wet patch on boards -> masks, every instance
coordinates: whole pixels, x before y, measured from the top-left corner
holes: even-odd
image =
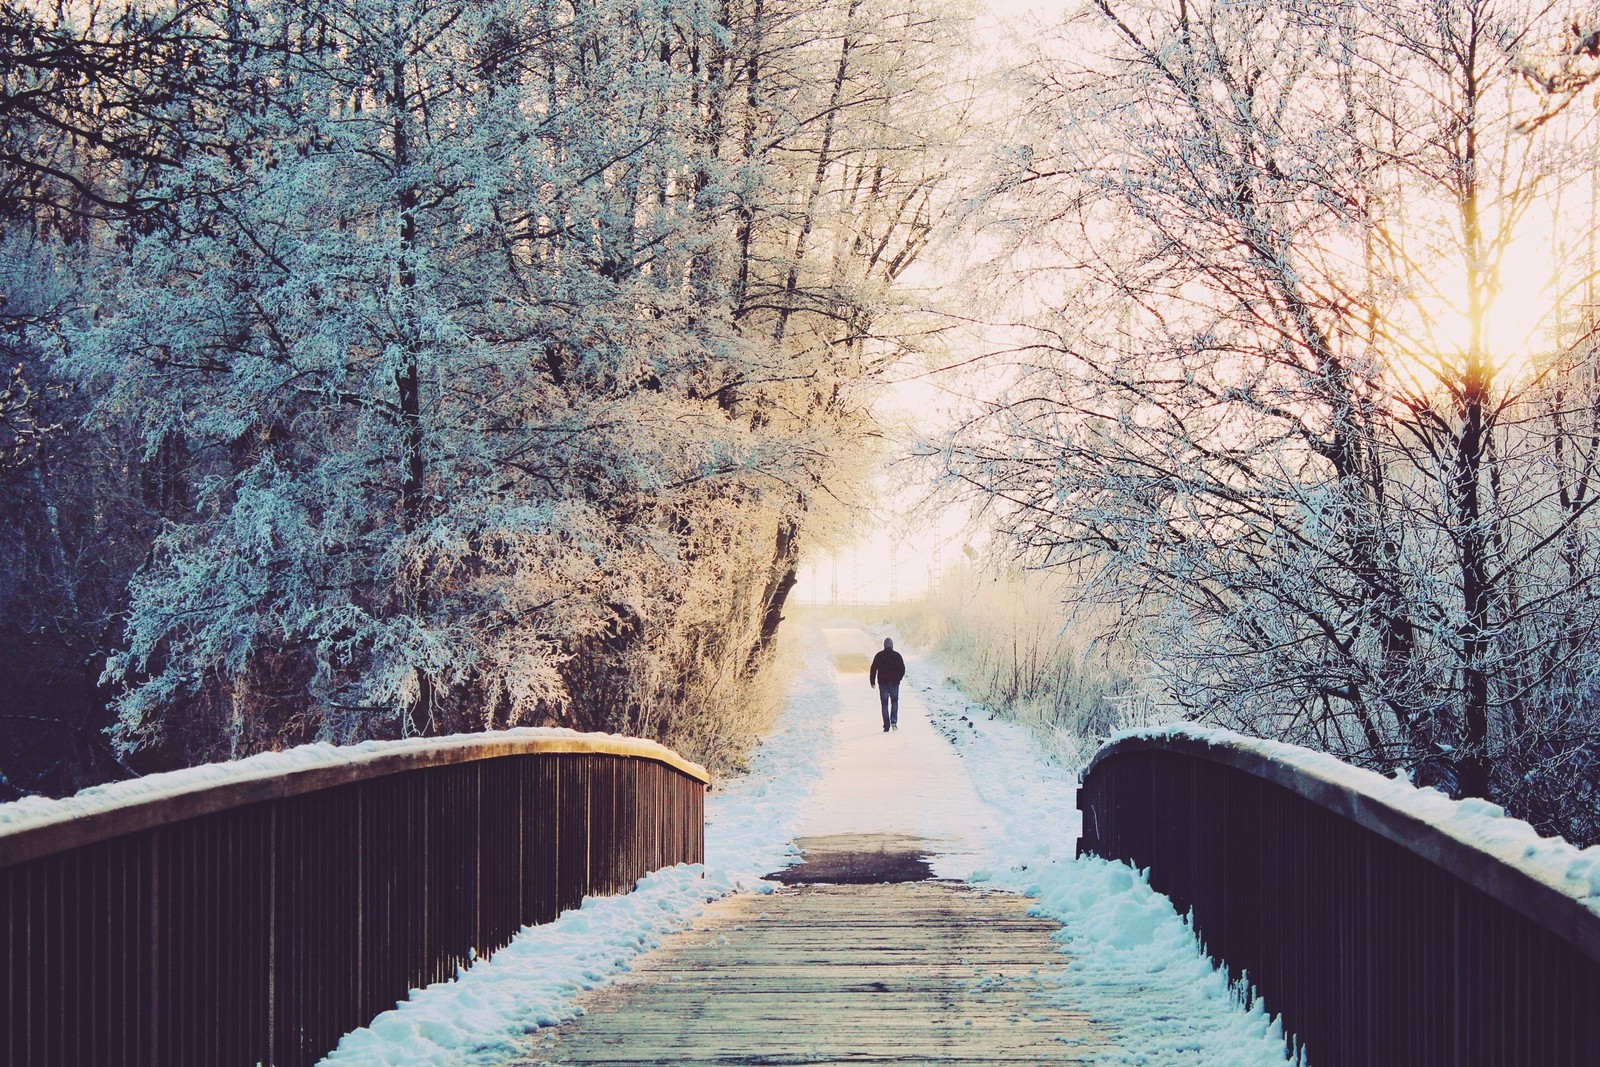
[[[801,862],[786,869],[768,874],[767,878],[790,885],[807,884],[871,884],[917,882],[934,879],[934,875],[928,859],[929,845],[920,838],[896,834],[848,834],[831,836],[798,838],[795,843],[802,855]]]

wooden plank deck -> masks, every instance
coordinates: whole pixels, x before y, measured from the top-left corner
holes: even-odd
[[[1050,936],[1060,925],[1027,913],[1031,900],[948,882],[917,881],[879,884],[800,884],[766,896],[740,895],[714,903],[691,928],[644,956],[615,984],[585,995],[583,1017],[533,1036],[521,1067],[606,1064],[1082,1064],[1086,1050],[1113,1043],[1082,1015],[1050,1004],[1042,997],[1065,962]]]

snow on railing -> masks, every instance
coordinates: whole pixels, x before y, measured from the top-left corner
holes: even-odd
[[[0,805],[0,867],[126,832],[262,800],[275,799],[406,770],[520,754],[576,752],[617,755],[656,760],[709,785],[708,771],[653,740],[554,728],[519,728],[506,730],[389,741],[372,741],[344,746],[314,743],[228,762],[203,765],[94,786],[64,798],[28,797]]]
[[[59,800],[30,798],[0,806],[0,934],[6,949],[0,989],[0,1062],[21,1064],[292,1065],[315,1063],[348,1030],[365,1023],[418,986],[449,977],[469,960],[503,946],[524,925],[547,922],[588,895],[624,892],[651,869],[703,859],[704,770],[652,741],[560,730],[515,730],[338,747],[317,745],[105,785]]]
[[[1080,850],[1148,869],[1150,882],[1189,914],[1208,951],[1262,996],[1317,1067],[1371,1063],[1508,1064],[1589,1064],[1600,1039],[1600,852],[1544,837],[1484,800],[1457,801],[1299,747],[1191,723],[1121,733],[1100,750],[1085,772],[1078,803],[1084,814]]]

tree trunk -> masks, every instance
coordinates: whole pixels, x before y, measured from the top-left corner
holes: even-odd
[[[764,34],[764,0],[754,0],[751,18],[751,30],[745,60],[745,108],[743,126],[743,161],[746,167],[751,166],[756,154],[756,133],[760,104],[761,56]],[[755,213],[750,191],[742,191],[736,215],[736,242],[738,246],[738,266],[731,294],[732,316],[736,322],[745,314],[749,286]]]
[[[775,639],[783,618],[782,612],[788,596],[797,581],[798,553],[798,523],[791,519],[782,519],[778,525],[771,575],[764,593],[762,621],[758,638],[749,658],[748,667],[753,670],[761,656],[767,652]]]
[[[394,370],[402,463],[400,512],[401,528],[410,534],[423,522],[425,467],[420,370],[416,336],[401,337],[404,356],[401,365]],[[411,162],[404,61],[396,58],[391,67],[391,95],[394,173],[403,180],[396,199],[399,207],[399,258],[396,281],[403,302],[408,304],[416,284],[414,258],[416,241],[418,193],[405,174]],[[415,668],[417,694],[406,710],[404,733],[408,736],[423,736],[433,731],[435,691],[433,680],[420,666]],[[420,618],[426,614],[428,597],[426,575],[419,575],[409,604],[401,608]]]
[[[822,140],[818,150],[817,162],[800,229],[791,258],[784,288],[784,294],[773,331],[773,340],[783,340],[789,318],[793,313],[799,278],[811,232],[814,226],[827,172],[832,162],[832,140],[848,74],[853,43],[850,24],[858,11],[860,0],[849,1],[837,65],[831,87]]]
[[[1465,796],[1488,797],[1490,784],[1489,737],[1489,681],[1486,662],[1490,647],[1489,632],[1493,593],[1489,576],[1488,546],[1481,513],[1480,482],[1485,446],[1485,410],[1492,371],[1484,349],[1485,294],[1491,282],[1484,265],[1484,238],[1479,214],[1477,164],[1477,100],[1479,92],[1476,49],[1480,29],[1473,14],[1464,57],[1463,183],[1460,209],[1467,276],[1466,294],[1469,335],[1460,399],[1462,424],[1456,443],[1453,516],[1460,530],[1459,555],[1464,616],[1460,628],[1462,725],[1456,764],[1459,792]]]

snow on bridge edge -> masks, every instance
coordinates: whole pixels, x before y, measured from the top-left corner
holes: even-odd
[[[1456,800],[1431,787],[1418,787],[1401,778],[1392,778],[1345,762],[1331,755],[1284,742],[1253,737],[1218,727],[1192,723],[1174,723],[1119,731],[1110,738],[1084,771],[1085,778],[1100,761],[1122,746],[1146,742],[1198,745],[1213,751],[1255,757],[1291,771],[1301,777],[1367,798],[1403,815],[1453,841],[1491,857],[1540,884],[1583,905],[1593,915],[1600,916],[1600,845],[1581,850],[1562,838],[1541,836],[1529,823],[1509,816],[1501,806],[1479,798]]]

